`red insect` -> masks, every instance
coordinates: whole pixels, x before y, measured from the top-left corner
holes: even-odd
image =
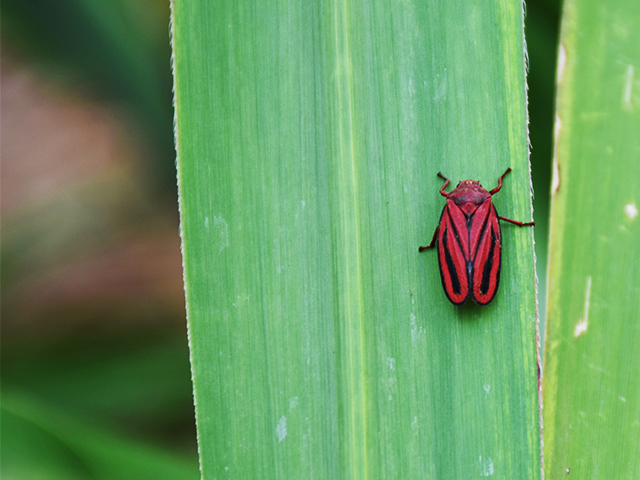
[[[492,301],[497,291],[500,277],[502,243],[499,219],[521,226],[532,226],[534,222],[524,223],[499,216],[490,198],[501,189],[503,178],[511,171],[509,167],[499,179],[497,187],[490,191],[483,188],[478,181],[470,180],[461,181],[451,193],[444,192],[451,181],[439,173],[437,175],[446,181],[439,192],[448,199],[429,247],[419,247],[419,251],[433,248],[437,241],[438,259],[442,283],[446,296],[454,305],[464,304],[470,296],[478,305],[486,305]]]

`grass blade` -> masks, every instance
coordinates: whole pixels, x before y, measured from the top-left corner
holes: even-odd
[[[640,65],[640,3],[633,1],[600,2],[589,0],[568,0],[564,6],[558,79],[559,83],[556,128],[555,176],[552,201],[547,343],[544,384],[544,422],[545,468],[548,478],[564,478],[568,472],[577,478],[633,478],[640,470],[640,379],[637,374],[640,356],[637,346],[640,341],[640,228],[637,217],[640,187],[640,87],[638,72]]]
[[[526,110],[521,2],[494,1],[475,6],[460,1],[419,3],[363,2],[176,2],[173,12],[178,161],[187,301],[202,472],[206,479],[229,474],[238,478],[461,478],[491,475],[495,478],[528,479],[540,476],[532,230],[505,225],[501,292],[491,306],[454,308],[442,293],[435,255],[417,253],[417,247],[430,239],[443,206],[439,169],[454,181],[473,177],[491,189],[508,165],[515,168],[495,202],[501,215],[526,221],[531,217],[527,157]]]

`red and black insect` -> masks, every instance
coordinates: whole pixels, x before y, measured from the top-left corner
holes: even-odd
[[[478,305],[486,305],[492,301],[497,291],[500,277],[502,244],[499,220],[507,221],[520,226],[532,226],[534,222],[524,223],[499,216],[492,202],[492,196],[501,190],[503,178],[511,171],[509,167],[499,179],[497,187],[489,191],[483,188],[478,181],[470,180],[461,181],[451,193],[444,192],[451,181],[438,172],[438,176],[445,180],[440,192],[447,200],[430,245],[423,247],[419,247],[419,251],[433,248],[437,241],[438,260],[443,288],[448,299],[455,305],[464,304],[470,296]]]

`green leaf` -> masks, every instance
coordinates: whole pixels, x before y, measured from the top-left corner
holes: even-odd
[[[558,71],[555,172],[552,203],[547,340],[544,383],[544,418],[545,470],[548,478],[563,478],[569,473],[577,478],[635,478],[640,470],[640,381],[638,374],[640,333],[640,219],[637,215],[640,202],[640,31],[640,3],[634,0],[605,2],[590,0],[569,0],[565,2]]]
[[[429,242],[443,206],[438,170],[455,181],[472,177],[491,189],[508,166],[514,169],[495,201],[501,215],[525,221],[531,218],[527,149],[525,81],[521,1],[494,1],[473,5],[459,0],[448,2],[175,2],[173,28],[178,164],[186,290],[201,465],[203,477],[270,478],[466,478],[482,476],[511,479],[540,478],[539,418],[535,334],[535,290],[532,229],[505,224],[501,290],[492,305],[453,307],[443,295],[435,252],[418,253],[417,247]]]

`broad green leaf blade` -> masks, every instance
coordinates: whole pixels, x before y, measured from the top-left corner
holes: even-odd
[[[439,169],[454,181],[475,178],[491,189],[508,166],[514,168],[495,200],[500,215],[525,221],[531,218],[528,170],[522,10],[520,1],[469,2],[216,2],[194,1],[174,4],[173,21],[179,183],[188,314],[201,463],[204,478],[470,478],[481,476],[510,479],[540,478],[539,422],[535,330],[535,288],[531,229],[505,224],[501,291],[489,307],[453,307],[443,295],[435,252],[418,253],[417,246],[429,242],[443,206]]]
[[[604,2],[589,0],[567,0],[565,4],[558,71],[559,88],[556,127],[555,179],[553,189],[549,271],[548,327],[544,382],[544,441],[547,478],[564,478],[568,472],[577,478],[636,478],[640,469],[640,379],[638,372],[640,356],[640,219],[637,215],[640,202],[640,5],[636,0]]]

